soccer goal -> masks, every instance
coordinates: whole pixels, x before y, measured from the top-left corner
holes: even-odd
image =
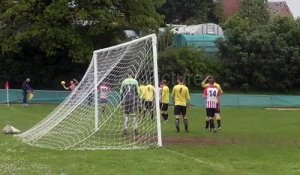
[[[152,34],[132,41],[111,47],[94,51],[92,60],[84,76],[74,91],[54,110],[45,118],[27,131],[16,136],[26,143],[35,146],[56,149],[114,149],[118,150],[127,149],[138,149],[162,146],[161,135],[161,128],[159,112],[159,95],[156,89],[153,105],[153,109],[155,117],[151,119],[151,112],[145,109],[142,100],[138,99],[131,108],[134,109],[127,119],[128,132],[124,134],[125,115],[124,114],[125,101],[121,92],[121,83],[130,75],[139,82],[145,82],[150,83],[158,90],[157,43],[156,35]]]

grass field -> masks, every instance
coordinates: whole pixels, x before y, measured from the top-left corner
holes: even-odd
[[[284,175],[300,174],[300,131],[300,120],[299,111],[277,111],[267,110],[260,108],[226,108],[222,109],[223,125],[223,130],[215,134],[203,130],[205,110],[193,108],[188,112],[190,127],[190,133],[175,133],[173,114],[170,116],[170,120],[162,125],[164,145],[162,148],[156,149],[125,151],[60,151],[45,149],[35,148],[19,142],[10,135],[0,134],[0,174],[32,175],[36,174],[81,175],[91,175],[95,174],[108,175],[152,175],[156,174],[171,175],[199,175],[203,174],[212,175],[241,175],[252,174],[273,175],[277,174]],[[19,129],[24,130],[29,128],[44,117],[56,107],[52,105],[35,105],[25,108],[20,105],[14,105],[9,108],[5,106],[0,106],[0,125],[2,128],[7,124],[13,125]]]

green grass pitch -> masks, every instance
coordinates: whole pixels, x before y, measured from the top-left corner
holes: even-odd
[[[150,175],[158,174],[167,175],[263,175],[273,175],[277,174],[284,175],[300,174],[300,118],[299,111],[278,111],[266,110],[262,108],[223,108],[221,112],[222,118],[222,130],[215,134],[203,130],[205,115],[204,110],[199,108],[193,108],[188,111],[189,122],[190,126],[190,133],[183,132],[179,133],[175,133],[174,120],[171,107],[169,111],[170,115],[170,119],[167,123],[162,123],[163,139],[164,146],[158,149],[154,149],[125,151],[63,151],[44,149],[29,146],[18,141],[10,135],[0,134],[0,174],[33,175],[47,174],[52,175]],[[0,107],[0,125],[2,128],[7,124],[12,125],[23,131],[29,128],[39,121],[56,107],[53,105],[35,105],[25,108],[20,105],[13,105],[9,108],[4,105]],[[182,119],[181,121],[181,130],[184,131]]]

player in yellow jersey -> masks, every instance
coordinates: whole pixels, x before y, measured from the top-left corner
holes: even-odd
[[[160,85],[161,87],[161,94],[160,103],[161,115],[165,122],[166,121],[168,120],[168,113],[169,97],[169,89],[167,85],[167,81],[166,80],[162,80]]]
[[[219,104],[218,103],[218,107],[215,113],[215,117],[217,121],[217,126],[218,124],[217,129],[219,129],[220,131],[221,127],[221,123],[220,108]],[[201,84],[204,89],[208,87],[209,86],[210,86],[208,82],[210,81],[214,81],[214,78],[211,76],[207,76],[202,82]],[[213,85],[214,86],[215,86],[222,96],[223,92],[223,91],[221,87],[218,83],[214,82]],[[206,117],[206,124],[205,129],[208,129],[209,121]]]
[[[153,102],[155,94],[155,90],[154,86],[149,83],[145,86],[144,92],[144,96],[145,104],[146,111],[144,111],[144,118],[146,112],[150,112],[152,121],[154,119]]]
[[[174,102],[175,108],[174,106],[175,124],[178,134],[180,132],[179,123],[180,116],[182,116],[184,121],[185,129],[186,132],[189,132],[188,127],[188,120],[186,114],[187,108],[189,108],[190,104],[190,99],[189,90],[183,83],[183,77],[179,77],[178,80],[178,85],[174,86],[173,90],[172,91],[172,97]]]

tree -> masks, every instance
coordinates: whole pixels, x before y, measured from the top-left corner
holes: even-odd
[[[158,62],[159,68],[159,75],[161,79],[166,79],[170,81],[172,85],[176,84],[176,77],[180,75],[180,76],[184,76],[188,85],[193,87],[200,83],[204,77],[208,74],[218,75],[220,67],[218,63],[201,50],[194,48],[169,48],[159,54],[159,58]]]
[[[6,78],[16,83],[28,76],[32,76],[39,81],[37,84],[43,86],[47,85],[51,81],[62,74],[77,74],[72,71],[79,71],[83,68],[75,69],[71,67],[75,65],[85,67],[89,61],[93,50],[112,45],[122,42],[122,31],[129,28],[146,32],[151,32],[156,31],[163,21],[163,17],[155,11],[164,3],[164,0],[155,0],[151,1],[145,0],[141,0],[137,1],[133,0],[122,1],[118,0],[76,0],[71,6],[69,0],[23,0],[15,1],[5,0],[1,2],[0,11],[0,20],[5,26],[0,29],[0,34],[1,64],[1,70],[8,72],[11,68],[14,71]]]
[[[289,18],[278,17],[263,25],[257,25],[253,28],[248,27],[251,23],[250,18],[241,18],[237,16],[227,21],[226,40],[220,43],[220,49],[221,57],[224,69],[223,73],[224,79],[232,88],[248,90],[250,89],[261,90],[274,90],[287,91],[295,88],[299,84],[300,62],[300,34],[299,30],[300,25],[299,21]]]
[[[165,4],[163,5],[161,9],[161,13],[165,15],[165,23],[174,24],[198,24],[208,22],[215,22],[218,20],[217,19],[214,12],[215,5],[213,0],[206,0],[202,1],[196,0],[167,0]]]
[[[267,2],[269,1],[265,0],[242,0],[241,3],[241,8],[239,12],[238,11],[238,16],[242,17],[243,18],[248,18],[250,21],[251,25],[257,25],[264,24],[268,23],[270,19],[270,15],[268,11]]]

